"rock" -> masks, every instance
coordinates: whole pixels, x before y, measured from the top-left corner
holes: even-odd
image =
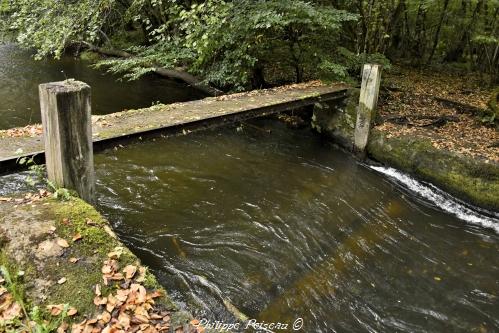
[[[57,244],[58,243],[54,240],[46,240],[39,244],[37,250],[35,254],[36,258],[40,260],[43,260],[49,257],[58,257],[62,255],[63,253],[63,248]]]

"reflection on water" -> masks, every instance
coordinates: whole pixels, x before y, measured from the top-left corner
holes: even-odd
[[[119,235],[159,277],[178,300],[198,308],[198,315],[213,320],[234,321],[224,305],[231,304],[250,317],[267,322],[292,322],[300,316],[304,321],[304,332],[492,332],[499,330],[499,235],[492,229],[458,219],[400,187],[369,168],[357,163],[347,155],[325,145],[308,131],[292,131],[275,122],[255,121],[256,126],[272,128],[271,135],[247,127],[242,133],[230,128],[152,142],[146,142],[95,156],[98,178],[99,208],[110,219]]]
[[[24,125],[41,121],[39,111],[38,84],[53,81],[60,81],[66,78],[74,78],[88,83],[92,88],[92,114],[106,114],[127,109],[150,106],[154,102],[168,103],[192,100],[204,97],[199,92],[183,84],[153,76],[131,82],[117,82],[118,77],[88,67],[89,63],[70,57],[64,57],[59,61],[51,60],[35,61],[32,57],[30,52],[24,51],[12,44],[4,44],[0,44],[0,129]]]

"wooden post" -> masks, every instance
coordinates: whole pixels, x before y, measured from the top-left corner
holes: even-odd
[[[75,190],[82,199],[88,202],[92,202],[94,198],[95,182],[93,159],[91,116],[91,89],[86,83],[72,80],[49,83],[39,85],[40,103],[43,127],[46,164],[48,179],[57,186]]]
[[[371,123],[375,116],[375,111],[377,104],[380,84],[381,76],[381,66],[373,64],[365,64],[363,67],[361,88],[360,92],[359,105],[357,112],[357,116],[354,139],[355,150],[363,155],[368,142]]]

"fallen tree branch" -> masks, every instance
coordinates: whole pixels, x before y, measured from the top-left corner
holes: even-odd
[[[169,78],[176,79],[180,80],[201,91],[211,96],[217,96],[225,94],[224,92],[207,84],[203,83],[200,79],[189,73],[185,71],[180,68],[170,69],[164,68],[153,64],[154,72],[159,75]],[[79,42],[90,50],[106,56],[122,58],[131,58],[136,56],[125,51],[113,49],[103,48],[96,46],[86,42]]]
[[[383,118],[383,121],[389,122],[401,125],[405,125],[417,127],[429,127],[431,126],[436,127],[440,127],[444,125],[448,122],[454,122],[459,121],[459,117],[455,116],[438,116],[414,115],[412,116],[392,116]],[[425,124],[414,124],[411,120],[434,120],[430,122]]]
[[[483,109],[470,105],[459,102],[454,101],[436,96],[428,95],[443,105],[454,109],[462,113],[466,113],[470,114],[475,115],[479,114],[484,111]]]

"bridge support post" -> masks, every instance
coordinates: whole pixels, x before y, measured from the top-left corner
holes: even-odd
[[[362,155],[365,153],[365,149],[367,145],[372,121],[374,119],[378,98],[381,76],[381,66],[374,64],[365,64],[363,67],[361,88],[354,135],[354,147],[355,151]]]
[[[46,164],[48,179],[57,186],[73,190],[84,200],[91,203],[94,199],[95,181],[93,158],[91,112],[91,89],[86,83],[72,80],[48,83],[39,85],[40,104],[42,117]]]

